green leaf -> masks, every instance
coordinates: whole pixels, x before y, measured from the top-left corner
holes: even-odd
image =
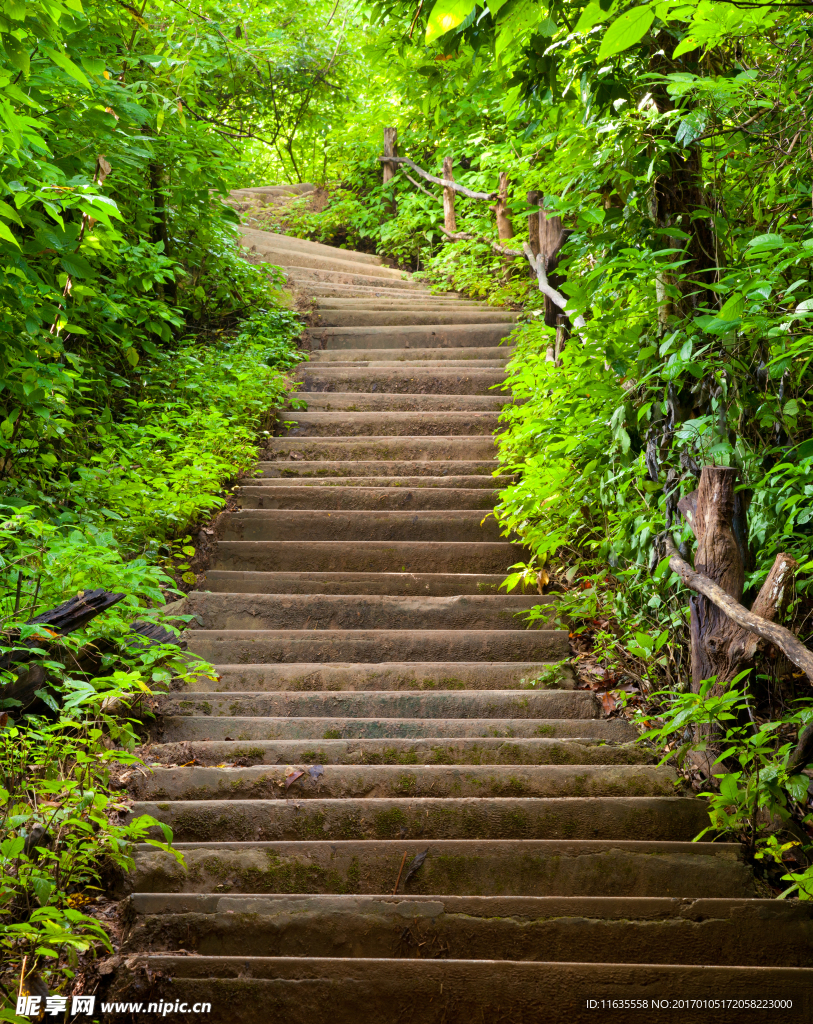
[[[473,5],[471,0],[438,0],[429,15],[424,42],[428,44],[461,24],[472,10]]]
[[[727,300],[720,311],[719,318],[724,321],[733,321],[739,319],[742,315],[744,311],[744,297],[739,293],[735,293]]]
[[[584,10],[581,15],[574,28],[574,33],[587,33],[596,25],[606,20],[610,12],[602,9],[599,3],[595,2],[591,2]]]
[[[498,56],[508,49],[521,44],[527,36],[530,30],[538,25],[540,21],[547,20],[547,13],[533,0],[515,0],[507,14],[498,21],[498,32],[495,43],[495,55]]]
[[[813,438],[800,444],[796,450],[796,456],[799,460],[813,457]]]
[[[784,404],[783,412],[785,416],[794,417],[798,415],[799,411],[799,406],[797,400],[792,399]]]
[[[41,44],[40,48],[56,65],[60,67],[86,88],[90,89],[91,85],[84,73],[65,53]]]
[[[623,51],[639,42],[644,36],[650,27],[654,19],[654,13],[649,6],[640,6],[625,12],[610,25],[604,35],[597,59],[599,63],[607,58]]]
[[[14,36],[4,33],[2,37],[4,49],[12,66],[20,70],[27,79],[30,72],[30,57],[28,49],[17,39]]]
[[[0,221],[0,238],[12,243],[19,248],[20,248],[19,242],[15,238],[10,229],[3,221]]]
[[[757,236],[749,241],[748,247],[758,247],[774,248],[784,246],[785,242],[781,235],[774,233],[766,233]]]
[[[810,781],[806,775],[799,774],[789,778],[785,784],[788,791],[795,800],[801,803],[806,802]]]

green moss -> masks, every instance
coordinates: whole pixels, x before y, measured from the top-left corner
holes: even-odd
[[[414,775],[401,775],[396,782],[396,788],[401,792],[405,793],[414,792],[417,785],[417,781]]]
[[[409,824],[409,819],[405,811],[399,807],[377,812],[374,816],[373,827],[376,838],[385,839],[401,838],[403,834],[402,830],[406,830]]]
[[[325,731],[322,738],[325,739],[342,739],[340,730],[336,729],[330,729]]]

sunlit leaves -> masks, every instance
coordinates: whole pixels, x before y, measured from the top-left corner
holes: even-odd
[[[473,8],[472,0],[437,0],[428,18],[425,39],[427,44],[461,24]]]
[[[654,11],[648,6],[642,5],[626,11],[613,21],[604,34],[602,40],[597,59],[601,62],[637,44],[644,36],[654,21]]]

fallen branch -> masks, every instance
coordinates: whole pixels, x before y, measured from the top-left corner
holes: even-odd
[[[792,633],[786,628],[749,611],[706,576],[695,571],[680,555],[668,531],[665,538],[665,551],[669,558],[669,566],[689,588],[703,595],[740,627],[761,637],[781,650],[791,662],[801,669],[813,684],[813,653]]]
[[[405,164],[412,168],[418,175],[431,182],[453,190],[473,199],[490,200],[498,198],[497,192],[485,193],[473,191],[450,180],[436,177],[425,171],[409,158],[389,156],[381,156],[377,159],[384,164]]]
[[[435,199],[435,196],[427,189],[414,179],[408,174],[404,170],[403,172],[408,181],[425,194],[431,198]]]

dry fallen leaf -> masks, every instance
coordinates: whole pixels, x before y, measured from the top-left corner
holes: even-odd
[[[304,776],[305,772],[300,769],[289,769],[291,770],[286,770],[285,783],[286,790],[287,789],[300,778]]]

